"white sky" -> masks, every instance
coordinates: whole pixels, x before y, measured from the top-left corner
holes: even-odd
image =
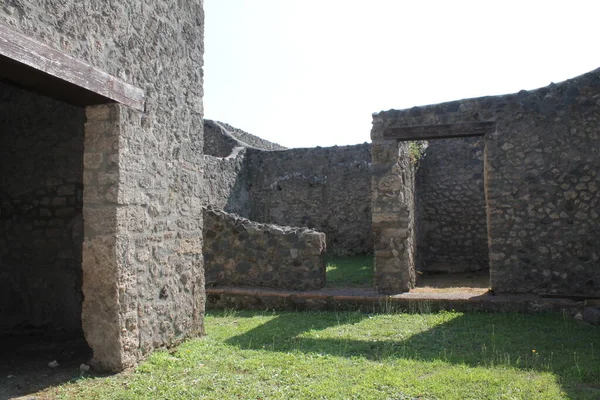
[[[205,0],[205,117],[226,122],[238,128],[288,147],[305,147],[353,144],[370,141],[371,114],[382,110],[397,109],[465,98],[516,92],[522,89],[532,89],[570,78],[600,67],[600,1],[506,0],[501,1],[345,0]]]

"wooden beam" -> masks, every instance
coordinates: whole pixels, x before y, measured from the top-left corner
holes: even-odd
[[[1,78],[32,90],[37,90],[49,96],[59,98],[67,96],[67,101],[81,105],[89,105],[110,102],[117,102],[138,110],[143,111],[145,98],[143,90],[127,83],[120,79],[24,35],[0,24],[0,78]],[[48,92],[57,91],[56,96]],[[62,88],[68,93],[60,93]]]
[[[481,136],[495,131],[496,123],[491,120],[486,122],[470,122],[450,124],[428,125],[418,125],[399,127],[394,127],[386,129],[383,134],[383,138],[393,140],[393,139],[405,141],[414,140],[424,140],[450,138],[466,137],[471,136]]]

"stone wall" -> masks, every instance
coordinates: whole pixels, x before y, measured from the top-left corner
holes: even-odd
[[[81,256],[83,237],[82,198],[84,121],[85,110],[0,82],[0,330],[5,328],[42,327],[72,331],[81,331],[82,275]]]
[[[431,140],[424,155],[420,160],[416,174],[416,195],[418,211],[417,268],[422,271],[432,271],[455,272],[474,271],[489,268],[489,262],[487,236],[487,220],[484,190],[483,165],[483,139],[479,137],[458,138]]]
[[[228,157],[236,147],[252,148],[270,151],[273,150],[285,150],[286,148],[280,145],[268,141],[225,123],[211,120],[205,120],[204,131],[204,154],[219,157]]]
[[[415,184],[414,165],[411,160],[408,143],[383,139],[383,132],[390,125],[389,116],[384,112],[373,115],[373,126],[371,132],[372,144],[371,148],[372,160],[372,226],[374,238],[375,287],[382,293],[399,293],[409,291],[416,284],[415,258],[416,236],[416,212],[414,188]]]
[[[490,268],[492,288],[498,292],[524,292],[600,296],[600,234],[599,223],[600,149],[597,145],[600,134],[600,70],[596,70],[579,77],[533,91],[523,91],[513,95],[472,99],[385,113],[388,127],[447,124],[478,121],[496,121],[496,131],[485,136],[485,188],[487,201]]]
[[[176,3],[167,0],[114,2],[90,0],[66,1],[37,0],[26,2],[6,1],[0,9],[0,23],[86,62],[143,89],[146,95],[145,112],[139,112],[120,105],[88,107],[85,132],[84,179],[83,310],[83,326],[87,340],[94,352],[94,364],[99,368],[118,370],[132,365],[157,347],[175,344],[186,338],[203,332],[204,295],[202,244],[201,188],[203,111],[202,100],[203,27],[204,19],[202,0],[183,0]]]
[[[205,204],[260,222],[281,225],[313,228],[326,233],[329,253],[340,255],[362,254],[371,253],[373,248],[370,205],[370,146],[366,144],[349,146],[284,150],[282,146],[264,140],[221,122],[206,120],[204,150],[208,155],[204,156],[204,187],[207,194]]]
[[[251,286],[305,290],[321,288],[325,283],[325,234],[304,228],[291,228],[253,222],[235,215],[208,208],[204,213],[204,249],[206,285]]]
[[[371,224],[370,147],[367,143],[353,146],[337,146],[324,148],[294,149],[283,151],[262,151],[249,149],[247,155],[248,190],[251,208],[249,218],[257,221],[281,225],[302,226],[324,232],[327,236],[328,252],[334,254],[362,254],[371,253],[373,248]]]
[[[238,141],[232,136],[227,134],[227,133],[220,123],[209,120],[204,120],[204,134],[203,153],[206,155],[223,158],[229,156],[235,148],[239,146]]]
[[[228,157],[222,158],[205,155],[202,174],[202,181],[200,186],[204,193],[202,206],[209,206],[248,217],[251,208],[248,190],[248,176],[245,166],[245,160],[246,148],[238,148]]]

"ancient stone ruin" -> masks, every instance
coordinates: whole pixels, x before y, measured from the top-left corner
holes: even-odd
[[[0,335],[24,333],[21,340],[37,340],[29,332],[80,337],[93,351],[92,365],[101,370],[119,370],[129,367],[158,347],[169,346],[203,332],[204,297],[200,179],[203,123],[202,96],[203,22],[202,2],[78,2],[8,2],[0,6],[0,163]]]
[[[594,297],[600,296],[600,232],[598,225],[600,196],[598,192],[600,159],[598,147],[600,111],[600,69],[570,80],[533,91],[522,91],[513,95],[477,98],[403,110],[392,110],[374,115],[372,132],[373,174],[373,229],[375,233],[375,257],[378,288],[386,292],[408,291],[413,287],[420,238],[439,239],[430,233],[432,220],[421,221],[420,231],[412,188],[414,179],[413,169],[407,163],[408,141],[442,139],[461,137],[478,137],[482,142],[483,149],[473,142],[475,154],[483,150],[483,185],[487,225],[487,238],[491,288],[498,293],[535,293],[544,295]],[[472,214],[464,217],[464,223],[475,232],[471,238],[460,237],[464,244],[468,238],[475,258],[469,261],[484,260],[485,252],[480,248],[481,224],[472,224]],[[461,169],[469,176],[451,182],[453,186],[466,187],[480,184],[481,179],[466,163]],[[481,214],[481,201],[470,197],[463,199],[473,205],[472,211]],[[450,189],[447,207],[464,200]],[[425,246],[420,255],[425,258],[436,256],[435,252]],[[432,178],[443,184],[439,177],[421,177],[420,187]],[[447,244],[439,243],[436,248],[447,252]],[[427,189],[421,196],[439,196]],[[388,274],[396,276],[393,280],[387,279]]]
[[[326,233],[327,253],[339,255],[368,254],[372,252],[370,147],[367,143],[353,146],[338,146],[322,148],[287,149],[222,123],[206,120],[205,125],[204,159],[205,163],[203,187],[207,190],[206,197],[208,205],[236,214],[256,222],[286,226],[305,227]]]
[[[0,9],[0,335],[39,331],[75,335],[89,346],[95,368],[116,371],[133,365],[155,350],[204,333],[205,285],[237,285],[305,290],[324,287],[324,255],[374,254],[376,288],[382,293],[402,293],[413,289],[417,270],[488,270],[493,291],[563,296],[600,297],[600,255],[599,200],[600,70],[543,89],[504,96],[480,98],[373,114],[372,144],[289,150],[222,123],[202,119],[203,10],[201,1],[61,2],[60,8],[47,2],[7,2]],[[430,141],[425,156],[415,163],[408,141]]]
[[[308,290],[322,287],[325,282],[325,234],[305,228],[295,228],[256,223],[235,215],[216,210],[207,209],[204,214],[204,249],[206,286],[231,285],[282,288],[297,290]]]
[[[595,222],[598,218],[598,151],[596,147],[600,72],[596,70],[571,80],[533,91],[512,95],[471,99],[404,110],[391,110],[373,115],[372,145],[287,150],[258,143],[244,132],[244,140],[236,136],[240,131],[217,122],[206,122],[207,131],[229,138],[228,147],[212,153],[225,158],[210,157],[208,172],[211,177],[227,176],[229,184],[213,187],[210,204],[257,221],[312,228],[326,233],[328,250],[336,254],[347,254],[358,248],[364,254],[373,250],[375,258],[375,286],[382,293],[402,293],[414,288],[417,271],[489,271],[491,289],[497,293],[527,293],[574,298],[598,297],[600,273],[598,268],[600,236]],[[425,156],[415,161],[409,141],[429,141]],[[350,202],[335,195],[339,192],[351,193]],[[354,236],[344,233],[350,223]],[[370,221],[362,220],[362,213],[368,214]]]

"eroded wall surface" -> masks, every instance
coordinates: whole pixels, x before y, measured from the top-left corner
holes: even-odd
[[[322,148],[296,149],[268,152],[249,149],[247,153],[247,167],[251,210],[249,215],[250,219],[262,222],[283,225],[308,227],[325,233],[327,237],[328,252],[332,254],[345,255],[371,253],[373,248],[371,222],[371,199],[370,146],[365,144],[350,146],[338,146]]]
[[[533,91],[522,91],[514,95],[477,98],[406,110],[386,112],[392,126],[429,125],[479,121],[496,121],[496,132],[485,135],[485,187],[488,209],[488,223],[491,287],[498,292],[523,292],[585,295],[594,296],[600,295],[600,234],[599,223],[600,149],[597,144],[600,137],[600,70],[596,70],[579,77]]]
[[[414,189],[415,185],[414,165],[411,160],[408,143],[384,139],[383,134],[386,129],[395,123],[394,116],[383,112],[373,115],[373,126],[371,131],[372,145],[371,149],[372,157],[371,179],[372,191],[372,225],[374,240],[375,286],[382,293],[400,293],[408,291],[414,287],[416,282],[415,258],[416,244],[416,210]]]
[[[325,266],[324,255],[326,246],[324,234],[305,228],[294,228],[258,223],[219,210],[207,209],[204,213],[204,253],[206,269],[206,286],[251,286],[305,290],[322,288],[325,283]]]
[[[204,131],[204,154],[219,157],[228,157],[236,147],[252,148],[270,151],[273,150],[285,150],[286,148],[276,143],[271,142],[246,132],[238,128],[233,127],[227,123],[210,120],[205,120]]]
[[[209,155],[204,156],[204,187],[207,193],[208,205],[260,222],[288,226],[301,226],[325,232],[327,236],[328,253],[339,255],[366,254],[371,253],[373,249],[371,222],[370,146],[366,144],[351,146],[338,146],[322,148],[287,149],[220,122],[206,120],[204,149]]]
[[[201,189],[203,108],[202,101],[203,28],[204,18],[202,0],[184,0],[174,3],[166,0],[117,2],[89,0],[56,2],[48,0],[26,2],[4,2],[0,10],[0,22],[16,30],[99,68],[146,91],[145,112],[135,111],[119,105],[94,107],[87,110],[84,164],[84,231],[83,258],[84,282],[83,327],[94,354],[94,362],[99,368],[118,370],[132,365],[159,346],[171,345],[203,331],[204,295],[202,245]]]
[[[483,162],[484,145],[482,137],[469,137],[465,138],[439,139],[430,141],[424,155],[419,161],[415,179],[418,227],[416,267],[422,271],[460,272],[481,270],[489,268],[487,233],[487,219],[484,189]]]
[[[210,156],[222,158],[228,157],[233,152],[234,148],[239,146],[238,142],[232,135],[227,135],[222,126],[215,122],[210,120],[205,120],[204,127],[204,134],[203,153]]]
[[[209,206],[224,210],[248,218],[251,207],[248,188],[249,188],[248,174],[245,168],[245,162],[246,148],[238,148],[227,157],[222,158],[205,155],[202,174],[203,179],[201,185],[201,187],[205,193],[203,206]]]
[[[0,328],[50,328],[77,332],[81,330],[82,276],[81,258],[83,237],[82,197],[84,124],[85,118],[84,109],[70,105],[0,82]]]

